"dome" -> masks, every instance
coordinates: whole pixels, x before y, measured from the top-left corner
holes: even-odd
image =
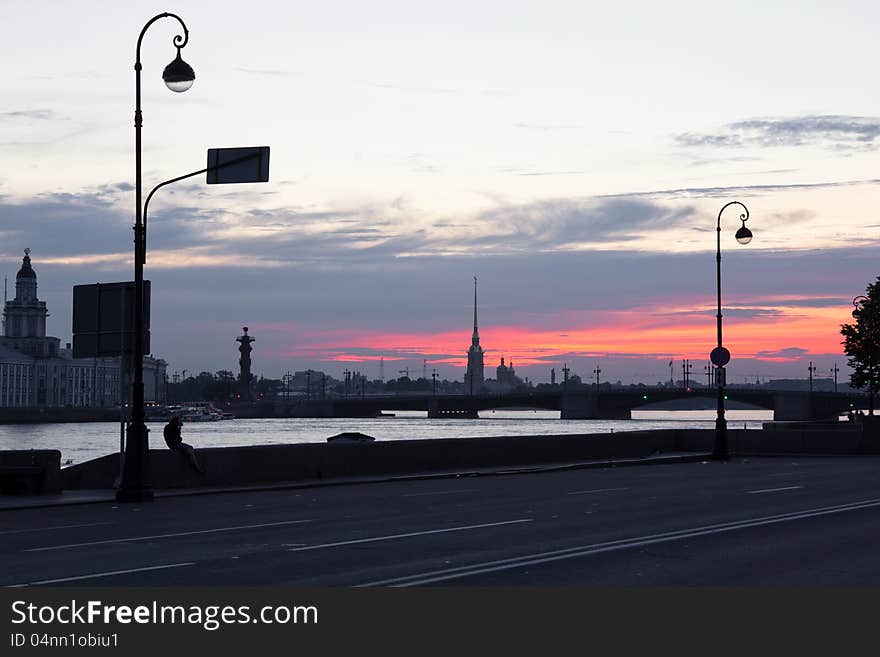
[[[32,268],[30,259],[29,254],[30,250],[25,248],[25,255],[22,262],[22,267],[18,272],[16,276],[17,279],[25,278],[29,278],[36,279],[36,274]]]

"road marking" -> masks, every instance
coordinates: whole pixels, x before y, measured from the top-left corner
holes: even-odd
[[[135,573],[182,567],[195,565],[196,562],[185,562],[183,563],[171,564],[140,568],[95,573],[84,575],[38,581],[27,583],[13,585],[9,585],[5,588],[21,588],[25,587],[66,582],[112,576],[123,574]]]
[[[795,476],[803,474],[802,472],[784,472],[780,473],[772,473],[767,475],[768,477],[785,476]]]
[[[455,527],[383,536],[330,543],[314,545],[305,547],[291,548],[288,551],[294,552],[321,549],[348,545],[393,540],[411,537],[484,528],[515,524],[532,522],[533,518],[526,518],[507,521]]]
[[[773,492],[789,490],[800,489],[805,486],[799,485],[798,486],[780,487],[782,488],[764,489],[751,491],[747,491],[747,494],[752,494]]]
[[[478,492],[478,489],[461,489],[463,490],[449,491],[441,491],[427,492],[407,494],[402,495],[402,497],[413,497],[426,496],[439,495],[460,494],[474,492]]]
[[[30,529],[8,530],[0,531],[0,535],[5,535],[23,533],[54,530],[73,528],[89,527],[114,524],[115,523],[107,521],[109,522],[102,522],[78,524],[59,526],[42,527]]]
[[[606,492],[617,491],[625,491],[630,489],[625,487],[623,488],[609,488],[589,490],[568,492],[567,495],[576,495],[585,494]]]
[[[360,584],[355,587],[387,586],[402,587],[422,585],[488,573],[620,550],[630,549],[659,543],[670,542],[691,538],[786,522],[795,520],[865,509],[880,507],[880,498],[847,504],[762,517],[746,520],[699,527],[581,546],[462,566]]]
[[[125,538],[86,542],[28,549],[25,552],[45,551],[97,545],[129,542],[186,536],[215,533],[248,529],[288,525],[312,522],[310,519],[302,520],[287,521],[220,528],[158,535],[140,536]]]

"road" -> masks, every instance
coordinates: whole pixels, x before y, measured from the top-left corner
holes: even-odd
[[[777,457],[694,463],[407,481],[263,492],[231,493],[163,498],[148,504],[103,503],[0,512],[0,584],[7,586],[284,585],[307,586],[469,586],[488,585],[624,587],[655,586],[880,586],[880,457]]]

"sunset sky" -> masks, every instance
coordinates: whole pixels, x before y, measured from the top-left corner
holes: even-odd
[[[424,359],[444,377],[461,380],[471,335],[473,275],[480,279],[480,330],[488,367],[512,357],[519,373],[541,383],[565,363],[586,379],[598,364],[602,380],[654,383],[669,378],[668,361],[689,358],[700,381],[715,339],[715,224],[720,207],[734,199],[749,206],[753,243],[736,244],[737,208],[722,218],[726,347],[733,353],[728,380],[806,376],[810,360],[824,378],[836,363],[846,372],[838,327],[850,319],[851,300],[877,277],[880,216],[880,86],[876,82],[878,4],[865,2],[667,3],[641,2],[363,2],[178,1],[173,5],[35,0],[3,3],[3,55],[0,65],[0,270],[12,290],[24,247],[30,247],[52,335],[70,341],[72,285],[132,279],[134,50],[139,32],[151,15],[170,10],[186,20],[191,39],[181,55],[197,72],[193,89],[178,95],[163,87],[161,71],[174,57],[175,20],[154,23],[144,39],[144,193],[162,181],[204,167],[208,147],[271,146],[269,184],[208,187],[200,176],[160,191],[152,203],[146,274],[153,284],[152,346],[172,372],[237,369],[236,336],[250,326],[255,374],[278,378],[288,369],[361,370],[374,379],[384,357],[386,379],[407,367],[420,374]]]

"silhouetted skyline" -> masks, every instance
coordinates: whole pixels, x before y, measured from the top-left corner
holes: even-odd
[[[668,378],[668,359],[690,358],[698,379],[713,343],[714,216],[726,200],[743,199],[751,211],[752,245],[737,248],[732,218],[724,233],[725,342],[733,354],[729,377],[806,377],[809,360],[824,374],[837,363],[846,378],[838,325],[849,320],[850,300],[877,276],[879,92],[863,81],[873,79],[875,4],[845,1],[829,23],[826,12],[729,5],[721,26],[704,4],[545,3],[516,6],[495,2],[437,7],[392,4],[252,2],[245,14],[235,3],[182,1],[168,8],[185,16],[191,32],[186,54],[198,77],[188,94],[170,100],[161,79],[175,27],[158,27],[144,48],[144,185],[202,167],[207,147],[271,144],[274,176],[269,184],[218,190],[185,183],[156,198],[151,214],[146,275],[153,282],[152,350],[169,360],[169,371],[236,369],[235,340],[244,324],[256,337],[252,372],[278,378],[287,369],[361,370],[378,379],[380,357],[391,371],[428,362],[443,378],[462,379],[471,328],[470,275],[480,278],[480,331],[486,367],[495,368],[502,354],[516,362],[518,375],[544,382],[565,363],[586,379],[599,362],[605,379],[654,383]],[[53,334],[68,340],[72,285],[130,278],[132,208],[131,45],[147,14],[133,6],[84,1],[71,5],[20,4],[6,8],[7,52],[29,52],[28,58],[4,58],[0,125],[0,274],[14,278],[23,248],[32,247]],[[467,21],[449,21],[467,7]]]

